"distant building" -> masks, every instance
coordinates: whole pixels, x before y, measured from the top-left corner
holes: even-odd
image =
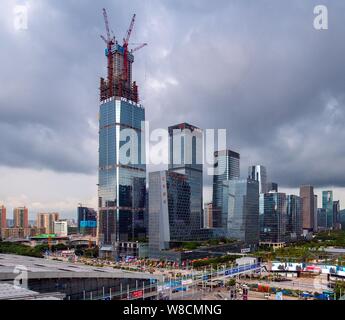
[[[303,223],[302,225],[304,230],[313,231],[314,229],[314,217],[315,213],[314,206],[314,190],[313,186],[307,185],[300,187],[300,196],[302,200],[302,211]]]
[[[14,228],[27,228],[29,227],[28,218],[28,208],[24,207],[18,207],[13,209],[13,214]]]
[[[266,193],[267,191],[267,172],[265,167],[261,165],[253,165],[255,166],[250,166],[248,169],[248,178],[252,180],[255,180],[259,182],[259,193]]]
[[[263,203],[263,210],[260,210],[259,222],[260,226],[260,242],[282,243],[286,241],[287,209],[286,193],[281,193],[269,192],[261,195],[261,199]]]
[[[318,199],[317,195],[314,194],[314,226],[313,231],[316,232],[318,231]]]
[[[326,209],[322,208],[318,208],[317,211],[317,215],[318,231],[326,230],[327,228],[327,220]]]
[[[259,242],[259,185],[258,181],[247,179],[242,180],[231,180],[227,181],[228,187],[228,213],[227,230],[229,237],[239,240],[252,247],[256,247]]]
[[[58,221],[54,221],[54,234],[55,234],[59,237],[67,237],[68,235],[68,224],[67,220],[56,220]]]
[[[340,202],[338,199],[337,201],[333,201],[333,228],[337,230],[341,229],[340,214]]]
[[[222,219],[222,212],[228,209],[223,205],[224,182],[235,179],[239,179],[240,175],[240,154],[231,150],[224,150],[220,151],[216,151],[214,154],[214,165],[213,188],[213,227],[227,229],[227,221]]]
[[[1,234],[1,229],[6,228],[7,228],[7,224],[6,211],[6,207],[2,205],[1,207],[0,205],[0,232]]]
[[[96,236],[97,230],[97,212],[92,208],[84,207],[80,206],[79,208],[78,206],[78,232],[83,235],[89,235]]]
[[[10,228],[3,228],[1,231],[1,238],[4,239],[22,239],[30,237],[34,235],[34,229],[29,227],[24,228],[20,227],[14,227]]]
[[[272,192],[278,192],[278,184],[274,182],[269,182],[267,183],[266,192],[274,191]]]
[[[286,196],[287,204],[287,217],[286,224],[287,241],[295,241],[301,238],[301,237],[303,233],[302,223],[303,225],[302,206],[302,200],[299,196],[295,195],[288,195]]]
[[[328,190],[322,192],[322,208],[325,209],[326,213],[326,228],[330,229],[333,228],[334,224],[333,209],[333,191]]]
[[[38,213],[37,216],[37,220],[36,224],[37,228],[42,229],[46,230],[45,231],[44,233],[50,234],[54,233],[54,222],[58,220],[59,220],[59,213],[55,212],[51,213]]]
[[[204,207],[204,222],[203,227],[206,228],[213,228],[213,204],[211,203],[206,203]]]

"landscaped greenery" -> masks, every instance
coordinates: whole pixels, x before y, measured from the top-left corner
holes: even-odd
[[[328,246],[332,246],[345,247],[345,230],[337,230],[333,231],[327,231],[318,233],[314,239],[313,240],[314,244],[316,242],[320,244]]]
[[[218,265],[223,264],[228,265],[234,263],[235,260],[239,258],[240,258],[240,256],[232,255],[229,255],[225,256],[219,257],[204,259],[198,260],[193,262],[193,267],[195,268],[199,268],[209,266],[215,268],[217,268]]]
[[[0,241],[0,253],[10,254],[14,254],[27,256],[38,257],[43,257],[44,252],[48,250],[48,245],[38,245],[34,247],[29,246],[27,245],[9,242],[6,242]],[[57,245],[53,245],[51,249],[53,251],[66,249],[66,246],[63,244],[59,244]]]
[[[182,242],[181,245],[180,249],[183,250],[194,250],[200,247],[216,246],[219,245],[230,244],[236,242],[236,240],[224,238],[220,238],[216,239],[212,239],[205,241],[194,241]]]
[[[338,247],[345,247],[345,230],[337,230],[335,231],[327,231],[318,233],[312,240],[302,240],[294,243],[288,244],[285,248],[276,249],[274,252],[272,248],[260,248],[260,250],[255,253],[255,256],[262,259],[262,261],[267,261],[278,260],[283,261],[308,262],[313,260],[317,260],[321,255],[327,258],[327,254],[325,254],[324,249],[331,246]]]

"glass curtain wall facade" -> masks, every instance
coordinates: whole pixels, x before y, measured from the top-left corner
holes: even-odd
[[[224,195],[227,191],[227,183],[223,183],[234,179],[239,179],[240,175],[240,154],[236,152],[229,150],[225,150],[221,151],[216,151],[214,154],[214,165],[215,173],[213,177],[213,228],[227,228],[227,206],[223,203]]]
[[[149,172],[149,181],[150,185],[149,194],[149,248],[151,253],[153,253],[170,248],[170,242],[176,242],[187,241],[191,240],[190,236],[193,232],[192,228],[190,210],[191,188],[188,182],[187,176],[170,171]]]
[[[287,225],[286,229],[288,240],[294,241],[298,240],[301,236],[303,232],[302,223],[302,200],[299,196],[293,195],[287,195],[286,199],[287,203]]]
[[[99,115],[99,199],[98,232],[97,236],[100,247],[105,246],[115,246],[120,241],[134,241],[144,238],[146,234],[144,217],[145,212],[146,175],[144,129],[141,122],[145,120],[145,110],[141,105],[119,97],[113,98],[101,101]]]
[[[169,171],[185,175],[190,188],[190,226],[191,230],[190,239],[199,237],[202,224],[203,210],[203,157],[203,133],[201,129],[186,123],[183,123],[168,127],[169,133]]]
[[[322,208],[325,209],[326,215],[326,228],[332,228],[333,226],[333,192],[331,191],[323,191],[322,194]]]
[[[286,240],[287,211],[286,193],[271,193],[267,193],[262,195],[263,209],[260,213],[259,221],[260,223],[260,241],[265,242],[274,242],[272,243],[285,242]]]
[[[244,180],[230,180],[227,182],[228,186],[228,217],[227,226],[229,237],[243,241],[247,245],[255,247],[259,242],[259,183],[254,180],[246,179]]]
[[[340,203],[338,199],[337,201],[333,201],[333,226],[335,229],[339,228],[340,220]]]
[[[267,172],[265,167],[261,165],[256,165],[254,166],[250,166],[248,169],[248,178],[252,180],[255,180],[259,182],[259,193],[266,193],[267,191]]]

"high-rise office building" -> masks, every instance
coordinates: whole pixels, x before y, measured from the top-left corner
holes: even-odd
[[[214,154],[214,165],[213,188],[213,228],[227,228],[227,221],[222,218],[222,212],[227,211],[227,209],[223,203],[224,182],[235,179],[239,179],[240,175],[240,154],[231,150],[224,150],[220,151],[216,151]]]
[[[279,193],[271,192],[260,195],[262,199],[263,205],[263,211],[260,210],[259,220],[260,228],[260,241],[263,242],[281,243],[286,241],[287,209],[286,193]]]
[[[196,239],[195,231],[191,223],[191,188],[188,182],[188,178],[185,174],[180,174],[170,171],[165,171],[149,172],[149,179],[149,248],[152,253],[171,248],[171,242],[188,241]]]
[[[229,180],[224,183],[228,183],[228,209],[227,230],[229,237],[242,241],[247,245],[255,247],[259,242],[259,185],[258,181],[247,179],[242,180]]]
[[[28,218],[28,208],[24,207],[18,207],[13,209],[13,214],[14,228],[27,228],[29,227]]]
[[[303,223],[302,208],[302,200],[299,196],[293,195],[288,195],[286,196],[287,206],[287,217],[286,224],[287,222],[286,229],[287,237],[287,241],[295,241],[299,239],[302,235],[303,231],[302,225]]]
[[[302,203],[303,229],[310,231],[314,231],[314,213],[315,215],[314,208],[314,190],[313,186],[307,185],[300,187],[300,196],[302,200]]]
[[[325,209],[326,213],[326,228],[331,229],[329,228],[333,228],[334,221],[333,220],[333,191],[327,190],[329,191],[323,191],[322,194],[322,208]]]
[[[97,212],[92,208],[84,207],[79,205],[78,210],[78,232],[83,235],[87,235],[96,236],[97,232]]]
[[[333,201],[333,228],[336,229],[341,229],[340,220],[340,202],[338,199],[337,201]]]
[[[269,182],[267,183],[266,192],[274,191],[272,192],[278,192],[278,184],[274,182]]]
[[[317,221],[318,231],[327,229],[327,220],[326,209],[322,208],[318,208],[317,211]]]
[[[267,191],[267,172],[265,167],[261,165],[253,165],[255,166],[250,166],[248,169],[248,178],[252,180],[255,180],[259,182],[259,193],[266,193]]]
[[[37,216],[36,225],[38,229],[42,229],[45,230],[45,233],[50,234],[54,233],[54,222],[58,220],[59,220],[59,213],[55,212],[51,213],[38,213]]]
[[[210,203],[205,204],[204,209],[204,219],[203,228],[213,228],[213,204],[212,202]]]
[[[317,195],[314,194],[314,228],[314,232],[317,232],[318,230],[318,199]]]
[[[132,81],[132,64],[134,60],[133,53],[129,52],[126,45],[122,46],[116,42],[109,40],[106,52],[108,60],[108,80],[101,78],[99,116],[99,131],[98,206],[97,240],[100,247],[100,255],[115,257],[119,255],[123,243],[130,243],[146,237],[145,220],[145,210],[146,174],[144,130],[145,109],[138,101],[138,91],[136,83]]]
[[[203,199],[203,160],[202,156],[203,144],[203,133],[201,129],[192,125],[184,123],[183,123],[168,127],[169,133],[169,170],[186,176],[191,189],[190,200],[190,221],[193,232],[191,233],[198,233],[202,225]]]
[[[0,237],[1,235],[1,229],[7,228],[7,222],[6,211],[6,207],[2,205],[0,207]]]

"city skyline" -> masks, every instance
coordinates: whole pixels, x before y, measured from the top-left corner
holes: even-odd
[[[132,1],[129,6],[121,1],[116,4],[110,1],[78,5],[27,1],[30,7],[28,29],[14,32],[12,24],[12,1],[5,1],[1,4],[3,17],[0,34],[4,42],[4,49],[0,55],[5,67],[1,76],[4,94],[0,98],[0,128],[3,150],[0,160],[0,174],[2,178],[0,201],[11,213],[13,207],[27,206],[32,219],[39,211],[57,211],[65,217],[75,217],[78,202],[97,208],[97,123],[98,77],[105,73],[104,46],[98,35],[103,32],[101,8],[106,6],[110,14],[121,11],[120,19],[113,21],[116,34],[128,26],[127,18],[134,12],[140,12],[137,22],[140,26],[134,34],[134,39],[149,42],[149,53],[143,49],[136,63],[135,77],[140,86],[144,105],[152,128],[167,127],[175,123],[187,121],[201,128],[226,128],[228,132],[228,147],[241,153],[241,177],[246,178],[246,170],[249,165],[263,164],[268,170],[268,181],[278,182],[281,193],[298,194],[299,185],[309,184],[314,186],[321,207],[321,191],[331,189],[335,200],[345,201],[344,179],[342,172],[341,136],[345,133],[340,126],[344,117],[342,92],[344,44],[333,41],[341,31],[340,25],[344,4],[327,3],[332,14],[331,28],[322,34],[312,28],[312,6],[294,1],[289,5],[299,11],[285,31],[283,23],[278,23],[275,15],[287,23],[291,17],[284,6],[271,2],[273,10],[269,12],[255,4],[252,8],[236,3],[222,2],[208,14],[205,4],[201,9],[200,2],[186,4],[181,1],[170,3]],[[213,48],[212,67],[207,73],[203,70],[205,35],[209,46]],[[204,203],[211,201],[212,178],[205,176]],[[273,50],[276,55],[265,58],[265,46],[268,42],[271,50],[276,44],[285,45],[285,51]],[[29,48],[24,57],[12,65],[9,53]],[[273,77],[277,88],[276,92],[271,92],[270,74],[277,68],[283,76]],[[296,89],[295,82],[299,79],[302,65],[305,77],[300,90]],[[20,95],[13,95],[12,82],[23,91]],[[43,61],[54,68],[48,72],[42,67]],[[13,80],[13,70],[21,70],[19,78]],[[165,168],[148,166],[147,173]],[[303,46],[305,39],[310,39],[307,51]],[[252,97],[240,98],[245,92],[251,92]],[[46,30],[56,32],[56,37],[50,37]],[[262,43],[253,40],[258,33]],[[274,31],[270,28],[274,22],[278,29]],[[289,69],[284,68],[289,57]],[[323,68],[326,58],[328,69]],[[188,13],[180,14],[184,8]],[[186,60],[194,61],[186,65]]]

